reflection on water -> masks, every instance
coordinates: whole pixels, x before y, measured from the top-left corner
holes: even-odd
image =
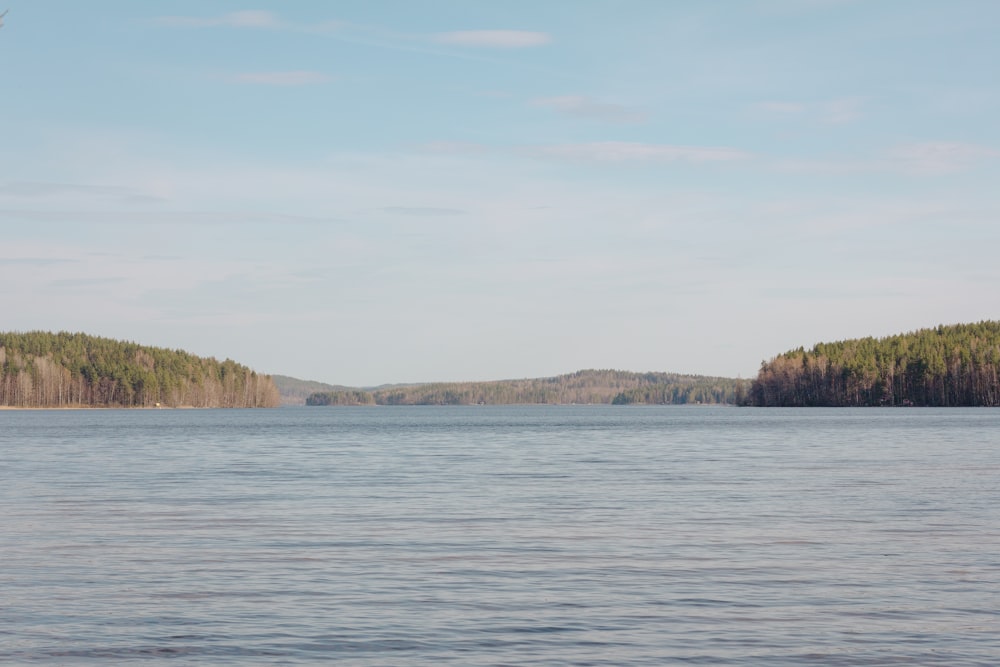
[[[1000,641],[1000,410],[804,410],[647,407],[541,406],[438,408],[310,408],[263,411],[33,411],[0,413],[0,591],[0,663],[68,665],[138,660],[151,664],[326,664],[337,659],[353,665],[663,665],[996,665]]]

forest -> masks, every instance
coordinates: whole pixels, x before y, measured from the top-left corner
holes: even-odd
[[[259,374],[231,360],[219,361],[213,358],[201,358],[182,351],[151,347],[78,333],[53,333],[36,331],[23,333],[0,333],[0,407],[274,407],[280,402],[277,389],[269,376]]]
[[[739,379],[668,373],[589,370],[546,378],[382,386],[374,388],[351,388],[259,374],[233,361],[198,357],[186,352],[67,332],[0,333],[0,407],[274,407],[283,402],[275,378],[283,388],[285,402],[319,406],[352,405],[655,404],[722,404],[771,406],[1000,406],[1000,322],[986,321],[973,324],[945,325],[887,337],[852,339],[791,350],[763,363],[756,379],[747,386]]]
[[[372,389],[345,389],[312,393],[305,404],[315,406],[352,405],[435,405],[576,404],[630,404],[634,403],[679,404],[710,403],[731,404],[743,401],[741,382],[733,379],[666,373],[640,373],[612,370],[583,370],[575,373],[546,378],[477,382],[438,383],[387,387]]]
[[[878,339],[872,337],[816,345],[809,351],[802,348],[784,353],[763,364],[750,389],[748,404],[759,406],[1000,406],[1000,322],[983,321],[978,323],[941,326]]]

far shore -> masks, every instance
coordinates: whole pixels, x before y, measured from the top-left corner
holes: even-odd
[[[202,409],[210,409],[208,408],[199,408],[191,405],[177,406],[90,406],[83,405],[63,406],[6,406],[0,405],[0,411],[7,410],[25,411],[30,410],[102,410],[113,409],[136,410],[168,410],[181,409],[185,410]]]

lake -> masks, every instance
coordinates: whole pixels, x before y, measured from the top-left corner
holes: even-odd
[[[112,663],[246,665],[875,665],[995,665],[1000,663],[1000,409],[775,409],[645,406],[477,406],[473,407],[289,408],[266,410],[0,411],[0,664],[93,665]]]

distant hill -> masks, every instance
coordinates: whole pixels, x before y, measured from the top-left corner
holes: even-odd
[[[282,406],[305,405],[308,397],[315,393],[338,392],[353,392],[357,391],[368,392],[391,387],[416,386],[412,384],[388,384],[371,387],[354,387],[342,385],[335,385],[316,381],[304,380],[289,376],[276,374],[271,376],[279,392]]]
[[[272,407],[279,404],[278,392],[269,376],[261,375],[231,360],[219,361],[213,358],[201,358],[182,351],[151,347],[78,333],[53,333],[36,331],[24,333],[0,333],[0,407],[148,407],[163,406],[220,407]]]
[[[985,321],[975,324],[944,325],[879,339],[865,338],[818,344],[808,351],[801,348],[781,354],[763,365],[751,388],[749,403],[763,406],[1000,406],[1000,322]]]
[[[588,403],[621,404],[644,403],[657,404],[713,403],[730,404],[743,402],[742,382],[736,379],[665,373],[640,373],[612,370],[583,370],[575,373],[546,378],[477,382],[437,383],[382,387],[373,389],[343,388],[318,392],[307,397],[305,404],[315,406],[346,405],[396,405],[551,404]]]
[[[352,390],[349,386],[333,385],[320,382],[300,379],[288,376],[275,374],[271,377],[280,395],[282,405],[304,405],[308,396],[315,393],[348,390]]]

